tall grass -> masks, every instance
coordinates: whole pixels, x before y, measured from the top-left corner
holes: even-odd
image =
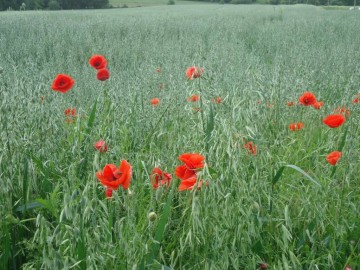
[[[354,269],[360,268],[360,212],[358,104],[351,104],[353,96],[359,92],[360,58],[359,54],[360,34],[353,28],[360,22],[356,12],[328,11],[316,7],[296,6],[233,6],[221,5],[181,6],[177,5],[137,9],[53,12],[9,12],[0,14],[0,66],[4,69],[0,75],[0,149],[1,269],[258,269],[260,263],[267,263],[270,269],[342,269],[349,264]],[[204,154],[207,164],[199,177],[209,183],[198,190],[177,192],[179,181],[174,175],[170,188],[152,189],[149,174],[156,165],[171,173],[180,163],[176,157],[185,152]],[[118,189],[111,200],[105,198],[104,189],[94,175],[108,163],[118,164],[122,158],[127,160],[134,166],[130,192]],[[94,54],[102,54],[107,58],[111,76],[107,82],[98,82],[87,60]],[[329,129],[321,119],[342,104],[351,109],[351,114],[342,128]],[[286,107],[286,101],[296,101],[305,90],[311,91],[326,104],[319,110],[300,106]],[[75,87],[64,95],[49,89],[57,73],[67,73],[75,79]],[[188,81],[185,76],[186,67],[193,65],[206,68],[202,78]],[[334,170],[324,159],[328,153],[341,148],[343,156]],[[93,149],[92,143],[103,138],[109,145],[108,153],[100,154]],[[69,107],[78,109],[75,123],[66,124],[64,110]],[[257,155],[252,155],[243,147],[244,141],[252,141],[257,147]],[[293,122],[305,122],[305,128],[292,133],[287,126]],[[201,102],[189,103],[185,99],[192,94],[200,94]],[[151,107],[149,100],[155,97],[161,99],[158,107]],[[154,222],[147,220],[150,212],[156,212],[158,217]],[[222,97],[222,104],[212,103],[211,98]]]

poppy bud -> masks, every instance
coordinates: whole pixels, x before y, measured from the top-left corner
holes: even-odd
[[[148,215],[148,217],[149,221],[154,222],[157,218],[157,214],[154,212],[150,212]]]
[[[267,269],[268,268],[268,264],[264,263],[261,263],[259,266],[260,269]]]
[[[104,142],[106,141],[100,140],[94,144],[94,148],[100,152],[101,153],[103,153],[108,151],[108,145]]]

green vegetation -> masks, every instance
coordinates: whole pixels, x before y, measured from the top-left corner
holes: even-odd
[[[259,269],[259,263],[267,263],[270,269],[344,269],[347,264],[357,270],[360,266],[360,255],[359,113],[359,104],[352,104],[352,100],[360,91],[360,57],[359,53],[360,33],[354,29],[359,20],[359,13],[339,10],[328,11],[318,7],[305,6],[210,5],[164,6],[133,9],[90,10],[83,11],[0,12],[0,229],[0,269]],[[183,153],[200,153],[206,157],[206,167],[197,173],[204,182],[200,190],[178,192],[180,180],[174,175],[175,167],[182,163],[176,158]],[[112,199],[105,199],[105,190],[94,174],[108,164],[118,165],[123,158],[132,165],[133,174],[129,190],[114,190]],[[340,106],[346,106],[351,112],[343,126],[331,130],[321,120]],[[111,79],[98,82],[95,70],[87,63],[93,54],[105,55]],[[153,190],[149,176],[155,165],[172,174],[171,186]],[[286,101],[297,101],[304,91],[312,91],[325,105],[319,110],[298,105],[287,107]],[[68,74],[76,81],[74,86],[67,94],[51,91],[51,84],[58,73]],[[184,70],[193,65],[204,67],[204,74],[193,80],[187,80]],[[335,168],[327,163],[326,156],[334,150],[342,150],[342,156]],[[92,145],[101,138],[108,143],[110,151],[100,154]],[[297,131],[288,130],[289,123],[304,122],[304,127]],[[253,156],[243,145],[251,141],[258,149]],[[64,112],[68,108],[76,108],[76,114],[68,122]],[[149,100],[156,97],[161,101],[157,107],[152,107]],[[187,97],[200,94],[200,101],[188,102]],[[222,103],[213,103],[211,99],[221,97]]]
[[[47,9],[51,10],[66,9],[90,9],[109,8],[109,0],[0,0],[0,11],[5,10],[32,10]]]
[[[111,6],[116,7],[141,7],[152,6],[167,5],[169,4],[169,0],[110,0],[110,2]],[[193,1],[178,0],[174,0],[175,5],[179,5],[198,4],[196,5],[202,4],[201,2]]]

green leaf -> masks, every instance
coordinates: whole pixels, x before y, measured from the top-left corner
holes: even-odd
[[[88,134],[86,135],[89,135],[93,127],[95,120],[97,104],[97,99],[94,104],[88,121],[86,133]]]
[[[18,206],[15,210],[18,212],[24,212],[28,210],[37,209],[41,208],[46,207],[44,204],[38,201],[34,201],[32,202]]]
[[[295,165],[288,164],[283,166],[278,170],[276,174],[272,180],[272,185],[275,185],[279,180],[282,175],[284,170],[286,167],[291,168],[299,172],[305,176],[309,181],[318,186],[321,187],[321,185],[318,181],[314,180],[311,176],[304,171],[302,169]]]
[[[164,207],[164,209],[160,218],[154,239],[155,240],[152,244],[151,251],[148,255],[147,263],[150,267],[157,256],[160,248],[160,244],[164,237],[166,224],[168,223],[173,197],[173,191],[171,191],[168,196],[167,201]]]
[[[285,165],[285,166],[293,169],[299,172],[304,175],[307,179],[316,185],[320,187],[321,187],[321,184],[315,180],[308,174],[300,168],[298,166],[294,165]]]
[[[285,168],[285,166],[282,166],[277,172],[272,180],[272,185],[275,185],[279,180]]]

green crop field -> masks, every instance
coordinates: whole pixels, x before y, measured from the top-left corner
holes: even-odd
[[[180,5],[127,9],[63,11],[0,12],[0,269],[274,269],[360,269],[360,171],[359,110],[360,76],[359,32],[360,12],[344,10],[327,10],[314,6]],[[108,80],[105,68],[98,72],[88,62],[95,55],[101,55],[107,60]],[[341,152],[341,159],[327,157],[333,151]],[[67,74],[71,79],[54,80],[58,74]],[[100,140],[104,140],[107,147],[93,147]],[[193,74],[185,72],[192,66],[199,67]],[[167,173],[152,174],[156,166]],[[91,63],[98,68],[106,62]],[[331,114],[330,122],[324,121]]]

